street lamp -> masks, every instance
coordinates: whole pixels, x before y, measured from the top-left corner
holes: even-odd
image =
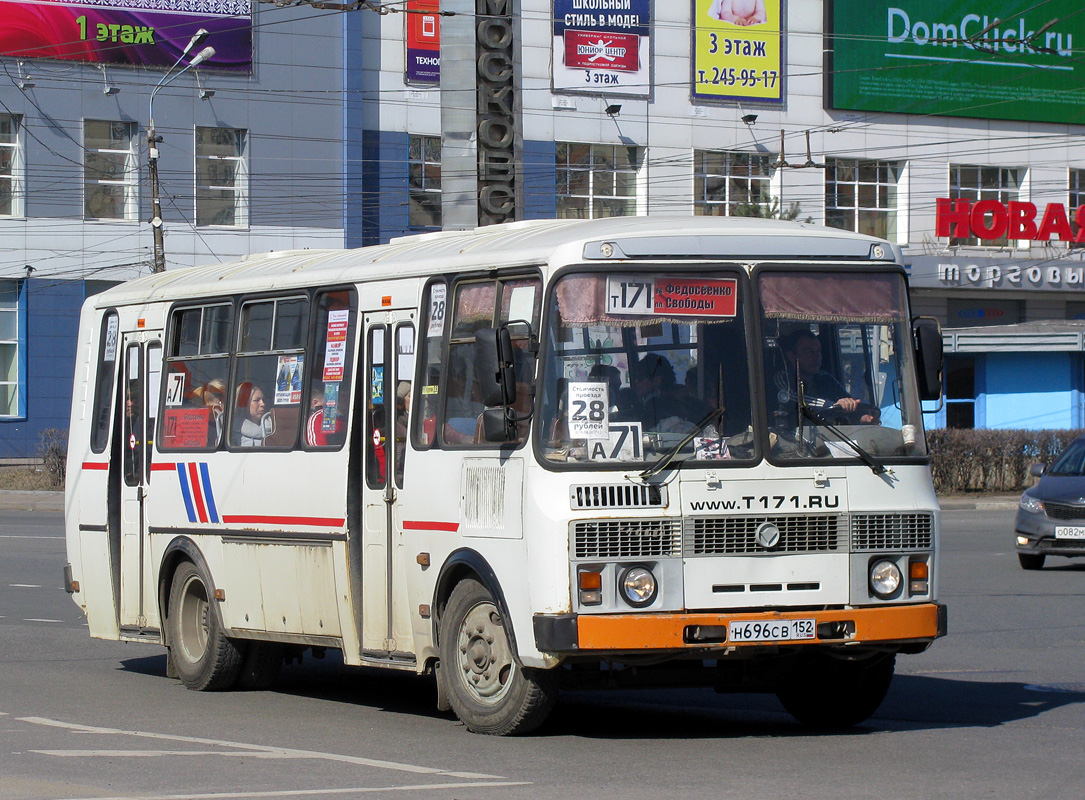
[[[148,166],[153,209],[151,221],[154,244],[154,256],[153,273],[165,272],[164,236],[159,191],[158,162],[159,153],[157,145],[162,141],[162,137],[156,135],[153,114],[153,100],[158,91],[186,72],[214,55],[216,51],[212,46],[205,47],[185,66],[174,74],[174,71],[188,53],[205,42],[210,32],[202,28],[197,31],[181,54],[152,90],[149,100],[147,137],[148,153]]]

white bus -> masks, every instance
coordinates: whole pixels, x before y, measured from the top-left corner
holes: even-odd
[[[359,250],[274,252],[233,263],[159,274],[114,287],[88,300],[82,313],[70,434],[66,506],[67,588],[87,616],[91,637],[165,645],[168,673],[195,690],[269,686],[283,661],[307,648],[340,650],[345,663],[436,674],[437,702],[479,733],[527,732],[544,721],[560,688],[685,685],[775,693],[798,720],[817,725],[851,725],[872,715],[888,690],[897,653],[920,653],[946,631],[945,607],[937,602],[938,506],[928,471],[921,402],[940,396],[941,343],[937,325],[911,320],[900,250],[885,241],[810,225],[743,219],[621,218],[595,221],[538,221],[415,236]]]

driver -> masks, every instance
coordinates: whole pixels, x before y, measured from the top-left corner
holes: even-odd
[[[786,368],[777,373],[774,381],[780,403],[793,403],[797,402],[796,369],[803,386],[803,399],[808,406],[847,414],[858,410],[861,405],[868,409],[858,398],[852,397],[834,376],[821,369],[823,355],[820,339],[807,329],[800,329],[789,334],[781,339],[781,347],[786,360]],[[860,423],[875,423],[877,419],[871,408],[860,416]]]

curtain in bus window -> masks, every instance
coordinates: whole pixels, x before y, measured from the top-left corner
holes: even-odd
[[[863,273],[769,273],[762,274],[759,284],[762,306],[766,317],[831,322],[874,323],[887,323],[903,321],[902,281],[898,275]]]

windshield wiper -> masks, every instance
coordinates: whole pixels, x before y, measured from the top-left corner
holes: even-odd
[[[824,427],[833,432],[854,451],[862,462],[871,469],[875,475],[888,474],[893,475],[892,470],[883,465],[851,438],[834,425],[823,419],[812,410],[802,401],[800,408],[801,414],[816,424]]]
[[[638,477],[643,480],[653,477],[663,471],[673,461],[677,454],[710,424],[714,419],[721,418],[726,411],[722,405],[711,410],[701,421],[696,424],[690,433],[656,460],[651,466],[639,473]]]

